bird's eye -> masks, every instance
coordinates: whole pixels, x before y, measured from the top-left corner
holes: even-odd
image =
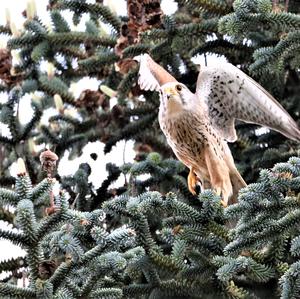
[[[182,91],[182,86],[178,84],[179,85],[175,85],[177,86],[175,87],[178,92]]]

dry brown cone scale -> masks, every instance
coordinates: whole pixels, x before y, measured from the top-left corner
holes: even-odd
[[[123,54],[123,50],[128,46],[136,44],[140,42],[140,38],[139,34],[143,32],[152,28],[156,28],[161,26],[161,17],[163,13],[160,6],[160,0],[127,0],[127,9],[129,21],[123,24],[121,28],[121,35],[119,38],[115,47],[115,53],[122,58]],[[125,74],[137,66],[137,62],[130,58],[119,59],[121,60],[116,64],[116,68],[120,73]]]
[[[12,56],[10,51],[6,49],[0,49],[0,78],[3,82],[9,86],[14,85],[21,81],[23,78],[23,76],[19,74],[14,74],[14,72],[12,66]]]
[[[83,91],[82,92],[79,97],[79,98],[76,102],[76,106],[79,107],[85,108],[88,112],[92,112],[93,114],[100,106],[105,111],[109,110],[109,106],[110,104],[108,99],[105,95],[105,94],[99,91],[96,91],[88,89]]]
[[[56,168],[56,164],[58,159],[58,156],[53,152],[47,149],[41,153],[40,156],[40,161],[42,166],[42,170],[47,173],[47,178],[50,180],[55,180],[53,177],[54,172]],[[54,195],[52,189],[49,194],[50,198],[50,207],[46,208],[45,213],[46,211],[46,215],[50,215],[56,212],[59,209],[55,206],[54,199]]]

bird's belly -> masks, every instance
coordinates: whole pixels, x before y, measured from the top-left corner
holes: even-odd
[[[170,141],[169,145],[170,144],[177,158],[190,169],[193,168],[199,179],[203,180],[209,180],[209,174],[207,166],[204,158],[203,151],[200,150],[197,154],[194,150],[190,149],[186,149],[186,144],[182,144],[182,146],[172,146]]]
[[[204,150],[209,146],[213,146],[214,151],[218,157],[222,160],[224,154],[221,149],[223,147],[218,143],[220,142],[216,134],[214,135],[207,131],[208,126],[199,123],[195,120],[192,126],[187,122],[173,122],[170,126],[170,124],[160,125],[167,139],[168,143],[171,147],[177,158],[189,168],[193,168],[198,177],[205,180],[209,180],[209,174],[205,159]]]
[[[190,168],[195,167],[199,168],[205,167],[203,151],[205,144],[200,138],[193,138],[193,136],[182,136],[182,139],[177,136],[166,135],[168,143],[179,160],[181,160],[184,164]]]

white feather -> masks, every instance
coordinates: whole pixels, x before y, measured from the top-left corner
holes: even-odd
[[[148,67],[148,63],[149,55],[147,54],[142,54],[133,58],[140,63],[140,65],[138,83],[139,84],[141,89],[146,90],[154,91],[154,90],[158,91],[160,90],[160,86],[158,82],[154,76],[151,72],[150,68]]]

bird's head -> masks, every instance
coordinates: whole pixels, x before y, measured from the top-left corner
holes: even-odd
[[[161,103],[164,109],[171,113],[174,112],[178,112],[188,107],[190,100],[193,96],[193,93],[183,84],[176,81],[177,82],[170,82],[165,84],[161,86],[160,93],[161,99]]]
[[[155,90],[160,92],[161,100],[161,104],[160,111],[165,113],[172,114],[172,113],[176,114],[179,112],[184,110],[191,102],[190,100],[195,96],[185,85],[180,83],[168,72],[161,66],[157,63],[147,54],[144,54],[134,58],[140,63],[139,76],[138,82],[142,90]]]

